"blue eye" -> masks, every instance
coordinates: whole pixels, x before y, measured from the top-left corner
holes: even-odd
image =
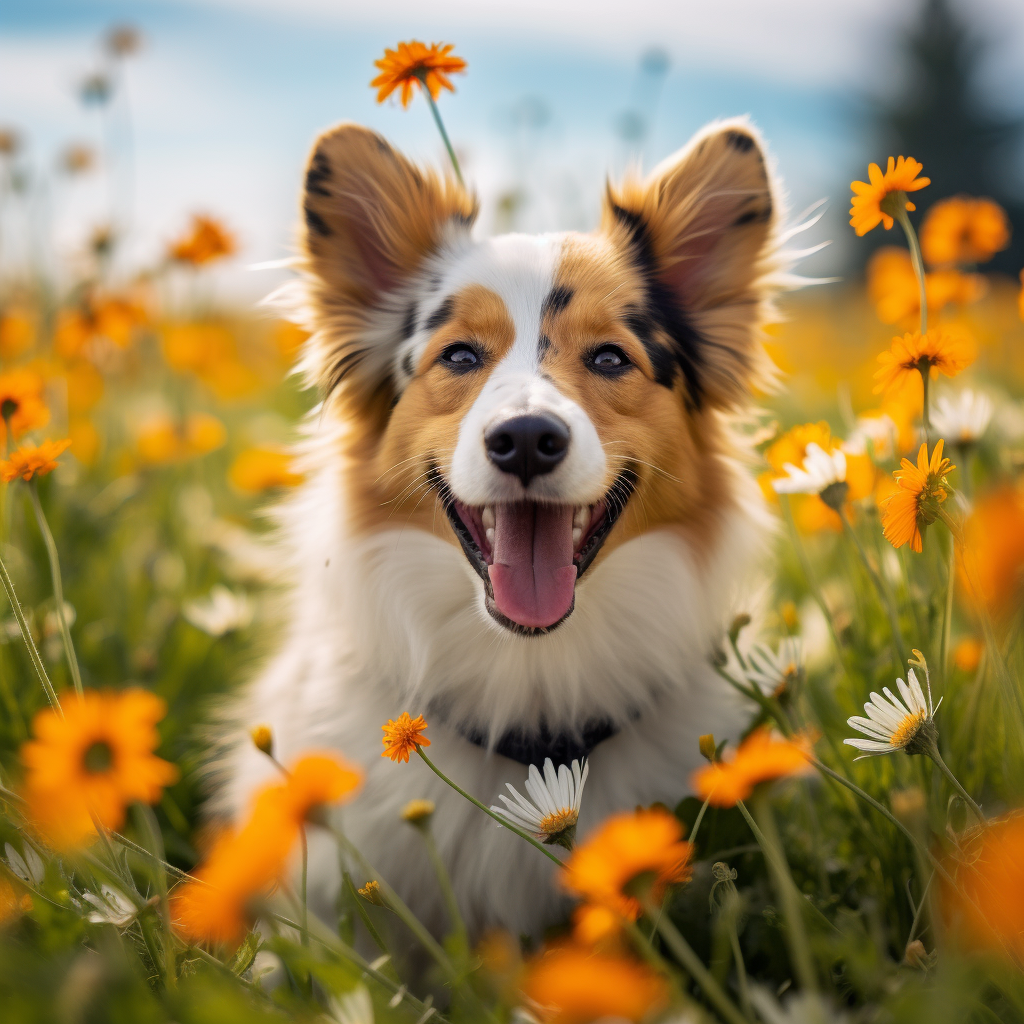
[[[457,369],[468,369],[480,364],[480,356],[474,348],[464,343],[448,346],[441,354],[441,361]]]
[[[614,345],[604,345],[594,351],[589,358],[589,365],[598,372],[611,373],[621,370],[631,365],[629,359],[619,347]]]

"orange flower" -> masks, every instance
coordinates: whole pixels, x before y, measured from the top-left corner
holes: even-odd
[[[922,530],[938,518],[938,508],[947,499],[949,486],[945,478],[955,467],[942,454],[944,441],[940,439],[936,444],[929,461],[926,442],[921,445],[916,466],[906,458],[902,459],[901,468],[893,473],[898,489],[881,503],[883,535],[897,549],[910,542],[914,552],[921,553],[923,546]]]
[[[297,486],[303,482],[304,476],[292,469],[292,459],[287,453],[267,447],[258,447],[245,450],[237,456],[230,468],[228,476],[230,483],[237,489],[246,493],[257,493],[276,488]]]
[[[630,884],[642,876],[651,881],[651,899],[659,903],[667,886],[685,881],[690,873],[688,863],[693,851],[692,845],[682,839],[682,824],[666,810],[641,810],[612,815],[571,854],[565,863],[561,879],[563,886],[575,895],[632,919],[637,917],[641,908],[637,899],[628,890]]]
[[[697,770],[692,777],[691,784],[697,797],[717,807],[730,807],[750,796],[756,785],[774,779],[807,773],[810,769],[811,746],[807,737],[799,736],[789,739],[775,738],[767,728],[762,727],[751,733],[740,745],[731,759],[713,763]]]
[[[922,225],[920,241],[923,257],[930,265],[947,266],[985,262],[1009,244],[1010,228],[1006,215],[1002,208],[990,199],[978,199],[962,195],[943,200],[930,207]]]
[[[523,995],[538,1008],[543,1020],[549,1024],[587,1024],[598,1019],[621,1019],[638,1022],[666,1004],[668,995],[665,979],[648,967],[626,957],[590,952],[572,947],[562,947],[548,951],[530,964],[523,986]]]
[[[979,602],[995,616],[1002,617],[1019,610],[1024,602],[1024,493],[1018,488],[1004,487],[980,498],[965,523],[964,540],[958,560],[958,572],[961,584],[974,601]]]
[[[0,374],[0,442],[4,440],[8,423],[14,438],[18,438],[28,431],[44,427],[49,420],[50,413],[42,398],[43,381],[39,374],[27,369],[16,369]]]
[[[126,806],[137,799],[151,804],[160,798],[162,788],[178,779],[178,768],[152,754],[160,741],[155,725],[167,711],[163,701],[148,691],[134,688],[120,692],[87,690],[81,699],[70,693],[63,698],[64,718],[50,708],[37,713],[32,727],[36,738],[23,744],[21,758],[26,769],[25,792],[30,816],[50,842],[60,848],[70,848],[94,837],[93,816],[108,828],[117,830],[123,824]]]
[[[909,253],[905,248],[886,246],[876,251],[867,266],[867,289],[880,320],[888,325],[915,319],[920,313],[920,291]],[[985,291],[985,279],[979,275],[961,273],[955,270],[942,270],[925,274],[926,300],[929,311],[938,311],[950,304],[966,304],[978,300]]]
[[[290,767],[286,782],[277,789],[282,809],[289,819],[299,825],[308,820],[318,808],[324,805],[337,803],[344,798],[353,798],[363,781],[363,773],[361,769],[346,762],[333,753],[314,753],[303,756]]]
[[[227,432],[222,422],[214,416],[204,413],[191,413],[181,425],[165,414],[158,414],[147,419],[138,430],[136,444],[140,460],[150,465],[159,465],[206,454],[222,446],[227,441]]]
[[[16,887],[4,878],[0,876],[0,928],[12,923],[24,914],[30,911],[33,905],[31,895],[23,890]]]
[[[930,184],[930,178],[916,178],[923,168],[922,164],[912,158],[900,156],[897,160],[890,156],[885,174],[875,162],[869,165],[869,183],[855,181],[850,184],[853,191],[850,222],[858,236],[862,236],[882,222],[886,230],[892,229],[895,215],[902,204],[904,209],[911,211],[917,209],[906,197],[905,193],[918,190]]]
[[[232,236],[213,218],[197,214],[193,216],[190,231],[170,245],[169,254],[172,259],[195,266],[201,266],[219,258],[229,256],[235,252],[236,245]]]
[[[410,754],[417,748],[423,746],[430,746],[431,741],[423,736],[423,732],[428,726],[422,714],[413,720],[407,712],[403,712],[397,720],[390,720],[382,727],[384,732],[383,743],[385,749],[382,755],[396,762],[400,760],[408,763]]]
[[[30,312],[16,308],[7,309],[0,317],[0,358],[12,360],[31,348],[35,341],[36,323]]]
[[[433,44],[429,47],[416,40],[397,43],[397,50],[385,49],[385,57],[373,63],[382,73],[372,80],[370,86],[378,90],[377,103],[383,103],[396,89],[401,88],[401,103],[404,109],[411,101],[415,85],[425,86],[433,100],[439,97],[442,88],[455,91],[448,74],[463,72],[467,66],[464,60],[451,54],[455,44]]]
[[[12,454],[8,460],[0,462],[0,476],[8,483],[20,477],[26,481],[49,473],[57,467],[57,459],[71,444],[70,438],[59,441],[46,440],[40,446],[26,445],[21,447]]]
[[[926,374],[936,380],[940,372],[949,377],[955,376],[973,362],[975,355],[974,346],[968,337],[944,328],[932,328],[923,335],[918,332],[909,333],[893,339],[890,350],[880,353],[878,359],[880,367],[873,376],[879,382],[874,389],[874,394],[901,389],[914,373]]]
[[[957,889],[946,888],[944,895],[947,907],[961,914],[967,927],[967,936],[981,946],[1011,954],[1019,961],[1024,961],[1024,817],[1020,813],[994,822],[978,830],[962,851],[962,860],[954,865]]]
[[[582,904],[575,909],[573,916],[573,938],[578,944],[589,947],[610,945],[622,935],[622,916],[607,907],[595,904]]]
[[[952,654],[954,665],[961,671],[968,673],[974,672],[980,663],[984,648],[982,643],[975,637],[965,637],[958,642],[954,648]]]

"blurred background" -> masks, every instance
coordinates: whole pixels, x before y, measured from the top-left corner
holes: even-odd
[[[31,266],[66,275],[99,227],[118,236],[113,261],[123,269],[153,264],[195,211],[215,214],[237,240],[235,258],[211,269],[221,297],[256,298],[272,286],[276,274],[245,269],[290,254],[301,168],[315,133],[341,118],[370,124],[414,157],[444,165],[436,131],[421,100],[406,112],[393,101],[378,107],[368,83],[385,45],[413,37],[454,42],[470,67],[440,103],[452,136],[483,203],[482,231],[585,229],[595,224],[602,181],[635,160],[650,168],[711,118],[749,113],[770,141],[795,214],[821,198],[829,201],[825,218],[810,240],[833,242],[801,268],[817,275],[856,274],[883,235],[859,242],[846,227],[849,180],[864,176],[866,162],[905,152],[923,161],[936,197],[964,191],[996,198],[1019,230],[990,268],[1015,274],[1024,261],[1020,230],[1024,205],[1024,9],[1019,0],[806,0],[693,2],[525,0],[516,3],[443,0],[427,5],[398,0],[379,5],[330,0],[9,0],[0,7],[0,124],[10,136],[3,171],[0,258],[5,273]],[[106,32],[128,24],[136,31],[119,52]]]

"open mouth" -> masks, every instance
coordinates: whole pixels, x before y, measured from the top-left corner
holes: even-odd
[[[600,501],[586,506],[563,505],[528,501],[471,507],[455,499],[440,472],[434,467],[430,472],[431,481],[441,497],[442,504],[470,564],[484,582],[487,611],[500,623],[515,632],[527,634],[544,633],[561,623],[573,611],[576,583],[593,561],[622,512],[637,483],[635,470],[625,469]]]

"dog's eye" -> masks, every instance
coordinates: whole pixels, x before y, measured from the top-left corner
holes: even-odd
[[[589,361],[592,368],[603,373],[613,373],[621,370],[631,365],[627,356],[619,347],[612,345],[603,345],[592,353]]]
[[[441,354],[441,361],[457,369],[468,369],[481,363],[480,356],[474,348],[464,343],[448,346]]]

